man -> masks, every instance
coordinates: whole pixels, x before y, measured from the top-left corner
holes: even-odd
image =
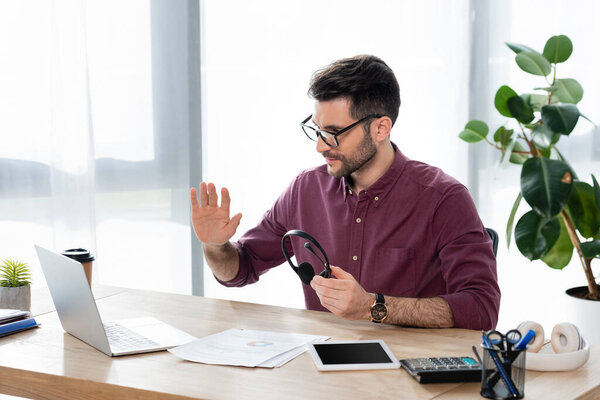
[[[379,58],[372,56],[358,56],[337,61],[314,74],[308,94],[315,99],[315,113],[303,121],[302,128],[308,137],[317,142],[316,149],[325,159],[325,165],[304,171],[296,178],[257,225],[234,243],[229,242],[240,222],[241,213],[230,218],[230,197],[226,188],[221,188],[221,206],[214,184],[200,183],[200,204],[195,187],[191,189],[192,222],[195,233],[204,246],[205,257],[217,280],[227,286],[243,286],[257,281],[260,274],[284,262],[280,242],[286,231],[300,229],[315,237],[327,252],[332,264],[332,280],[316,275],[309,285],[303,285],[307,309],[328,311],[347,319],[369,319],[373,321],[420,327],[490,329],[496,325],[500,300],[495,261],[490,240],[466,188],[437,168],[407,159],[390,140],[390,131],[398,115],[400,100],[398,83],[391,69]],[[305,241],[294,238],[291,250],[299,261],[316,260],[302,247]]]

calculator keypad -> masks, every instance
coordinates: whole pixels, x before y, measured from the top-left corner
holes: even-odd
[[[430,358],[421,358],[401,360],[401,365],[416,379],[421,383],[434,382],[446,382],[475,381],[480,379],[481,367],[475,360],[470,357],[432,357]]]

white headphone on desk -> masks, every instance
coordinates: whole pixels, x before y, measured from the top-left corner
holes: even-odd
[[[563,322],[554,326],[551,336],[551,344],[553,349],[556,354],[571,352],[583,349],[584,345],[584,340],[578,327],[571,323]],[[524,321],[518,325],[517,329],[524,335],[531,329],[535,332],[535,339],[530,343],[527,351],[537,353],[545,343],[545,336],[543,328],[539,323],[531,321]]]
[[[526,321],[519,324],[517,328],[524,336],[531,328],[535,333],[535,337],[528,347],[527,354],[526,369],[541,371],[564,371],[577,368],[586,363],[589,357],[589,345],[582,335],[578,327],[571,323],[565,322],[555,325],[552,331],[550,344],[551,343],[554,353],[547,351],[540,352],[545,343],[544,330],[540,324],[532,321]]]

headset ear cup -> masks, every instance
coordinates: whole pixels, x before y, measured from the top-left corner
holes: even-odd
[[[298,274],[300,278],[303,283],[309,285],[311,281],[315,274],[313,268],[311,264],[307,262],[304,262],[299,265],[298,270]]]
[[[528,347],[527,351],[537,353],[542,347],[544,343],[545,338],[545,334],[543,328],[539,323],[532,321],[524,321],[517,326],[517,330],[524,336],[531,328],[535,333],[535,337]]]
[[[573,323],[564,322],[556,325],[553,329],[551,339],[552,348],[556,354],[577,351],[581,349],[583,341],[582,336],[578,328]]]

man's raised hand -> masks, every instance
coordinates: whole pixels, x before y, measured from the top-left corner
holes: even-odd
[[[230,218],[230,198],[228,190],[224,187],[221,190],[221,206],[218,205],[218,197],[215,184],[202,182],[199,188],[199,193],[200,201],[198,201],[198,194],[196,188],[191,188],[190,192],[191,210],[191,218],[194,231],[199,240],[205,244],[212,245],[222,245],[228,242],[230,238],[234,235],[242,217],[241,212]]]

